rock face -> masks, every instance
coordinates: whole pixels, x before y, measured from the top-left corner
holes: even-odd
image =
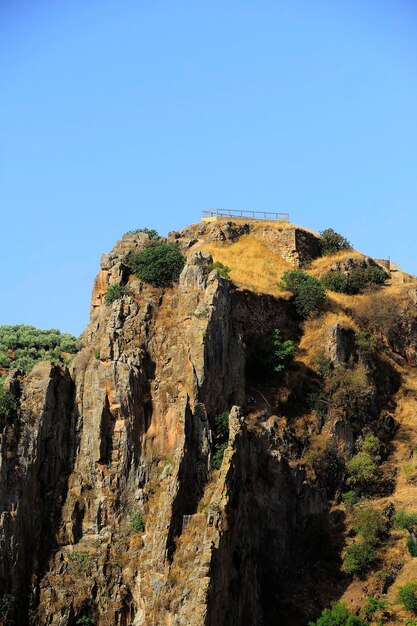
[[[21,408],[18,421],[14,420],[6,424],[3,430],[0,443],[0,497],[1,501],[0,534],[0,578],[3,598],[9,599],[9,612],[19,625],[28,623],[29,597],[28,592],[34,572],[44,572],[48,565],[48,555],[55,545],[54,534],[59,525],[61,508],[66,496],[68,475],[72,468],[75,450],[75,419],[73,399],[74,385],[68,372],[46,362],[37,365],[24,381],[19,380],[18,375],[10,378],[8,384],[15,395],[20,398]]]
[[[326,347],[326,352],[328,357],[335,366],[351,363],[357,356],[355,348],[354,332],[353,329],[344,327],[340,324],[336,322],[329,330],[328,335],[328,339]]]
[[[1,618],[5,625],[66,626],[88,623],[98,626],[194,626],[278,624],[303,625],[309,615],[296,600],[310,591],[309,612],[322,607],[315,591],[317,565],[324,559],[332,569],[340,547],[333,545],[339,518],[328,517],[329,476],[335,473],[330,460],[310,473],[297,460],[300,443],[290,425],[266,408],[247,401],[246,340],[278,328],[292,338],[300,334],[300,324],[289,301],[238,289],[211,269],[212,257],[202,250],[190,251],[177,286],[164,290],[151,287],[129,275],[125,256],[150,244],[146,233],[125,236],[103,260],[94,286],[90,322],[81,339],[82,346],[70,369],[41,363],[26,377],[15,372],[8,385],[19,400],[19,415],[4,426],[0,443],[1,554],[0,571]],[[337,323],[330,331],[328,353],[335,366],[349,364],[354,358],[353,337]],[[329,429],[346,459],[352,455],[354,433],[349,423],[340,418]],[[123,282],[128,293],[108,307],[103,304],[103,294],[112,282]],[[314,243],[308,239],[294,244],[298,260],[309,255]],[[218,431],[214,417],[225,411],[230,412],[227,435]],[[230,224],[223,233],[228,241],[247,232],[238,231]],[[196,228],[177,237],[187,250]],[[301,236],[295,231],[288,235],[293,243]],[[219,449],[225,450],[222,460],[214,461]],[[268,403],[261,389],[254,391]]]

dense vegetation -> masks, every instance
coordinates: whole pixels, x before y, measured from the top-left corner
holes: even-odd
[[[400,586],[398,590],[398,602],[400,602],[406,610],[411,612],[417,615],[417,583],[411,581],[402,586]]]
[[[111,284],[107,289],[105,296],[105,304],[108,305],[112,304],[115,301],[123,297],[127,292],[126,288],[120,284]]]
[[[280,286],[283,290],[290,291],[293,295],[293,300],[295,308],[300,317],[304,319],[317,314],[323,306],[326,300],[324,289],[320,281],[301,270],[295,270],[284,272]]]
[[[128,261],[132,271],[138,278],[157,287],[167,287],[171,286],[173,282],[177,281],[185,263],[185,258],[176,243],[166,243],[164,242],[149,246],[135,255],[131,255]]]
[[[320,232],[321,239],[320,242],[321,247],[321,251],[323,255],[332,255],[337,253],[343,250],[348,250],[352,249],[350,242],[344,237],[340,234],[334,231],[331,227]]]
[[[347,273],[336,270],[329,271],[321,277],[321,282],[324,288],[332,291],[351,295],[355,295],[364,292],[366,289],[381,285],[387,280],[388,275],[383,269],[376,266],[370,266],[366,268],[356,268]]]
[[[4,325],[0,327],[0,366],[10,368],[10,367],[17,368],[27,371],[31,370],[34,364],[42,360],[53,360],[59,361],[64,359],[66,354],[74,354],[76,350],[77,338],[67,333],[62,333],[57,329],[42,330],[26,325]]]
[[[366,626],[366,622],[353,614],[349,611],[344,603],[340,602],[334,602],[330,609],[324,609],[321,616],[317,620],[316,622],[310,622],[308,626]]]
[[[5,421],[9,418],[13,418],[16,412],[18,407],[18,403],[17,401],[10,391],[6,390],[4,386],[0,384],[0,428],[2,428]]]

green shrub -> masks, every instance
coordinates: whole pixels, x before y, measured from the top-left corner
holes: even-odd
[[[380,285],[384,283],[387,278],[386,272],[378,267],[374,266],[370,266],[364,269],[359,267],[355,268],[347,273],[337,270],[330,270],[321,277],[321,282],[324,288],[336,292],[352,295],[361,293],[370,286]]]
[[[334,602],[329,609],[324,609],[320,617],[314,622],[309,622],[309,626],[366,626],[366,622],[353,614],[347,609],[346,604],[339,602]]]
[[[344,549],[343,560],[343,569],[348,574],[359,577],[363,575],[367,570],[376,557],[376,552],[373,547],[364,543],[356,543]]]
[[[417,527],[417,513],[413,512],[408,512],[403,509],[399,509],[394,515],[393,520],[395,529],[406,530],[412,532],[416,531]]]
[[[348,250],[353,249],[349,241],[339,233],[335,232],[331,227],[320,232],[321,239],[320,242],[321,247],[321,251],[323,255],[332,255],[337,253],[343,250]]]
[[[355,491],[351,490],[342,494],[342,501],[347,505],[352,507],[353,506],[358,502],[358,497]]]
[[[405,609],[410,612],[417,613],[417,583],[413,582],[408,582],[403,586],[399,586],[398,590],[397,601],[402,604]]]
[[[363,438],[359,439],[358,444],[359,451],[349,462],[347,467],[349,475],[347,482],[348,485],[365,487],[373,484],[378,479],[378,463],[380,459],[379,451],[380,443],[378,438],[371,434],[367,434]]]
[[[216,270],[220,276],[224,278],[228,278],[231,270],[230,268],[222,263],[217,261],[218,262],[211,263],[209,266],[209,271]]]
[[[213,469],[218,469],[220,468],[222,463],[225,450],[227,446],[227,443],[222,443],[220,444],[216,444],[215,448],[215,452],[211,460],[211,465]]]
[[[354,511],[353,520],[353,527],[355,531],[361,538],[364,544],[375,546],[380,542],[382,536],[387,530],[387,521],[381,512],[369,505],[363,506],[357,506]]]
[[[374,434],[368,433],[358,439],[357,445],[360,451],[369,454],[375,461],[380,462],[380,457],[379,452],[381,443],[379,439]]]
[[[136,510],[131,513],[130,518],[130,522],[132,529],[136,532],[141,532],[145,530],[145,523],[143,515],[141,511],[137,510]]]
[[[95,626],[95,623],[93,619],[87,616],[81,616],[81,617],[77,619],[76,624],[78,626]]]
[[[290,291],[293,295],[293,300],[297,313],[304,319],[312,315],[317,314],[324,304],[326,300],[325,291],[319,280],[307,274],[301,270],[295,270],[284,272],[280,286],[283,290]]]
[[[321,277],[321,282],[324,288],[331,291],[341,293],[348,293],[348,279],[347,275],[340,271],[329,271]]]
[[[409,552],[409,554],[413,557],[417,557],[417,543],[412,537],[408,537],[407,542],[407,548]]]
[[[120,284],[111,284],[107,289],[105,295],[105,305],[109,305],[121,298],[125,295],[127,291],[125,287]]]
[[[365,270],[368,282],[369,283],[377,285],[381,285],[384,284],[388,277],[387,272],[381,268],[377,266],[368,266]]]
[[[368,358],[372,357],[375,353],[377,345],[377,341],[375,337],[369,334],[364,331],[360,331],[355,334],[355,342],[356,348],[359,354],[364,357]]]
[[[357,486],[366,486],[375,482],[378,477],[378,465],[367,452],[360,451],[355,455],[352,458],[349,462],[347,467],[349,476],[346,482],[348,485]]]
[[[222,437],[227,437],[229,430],[229,412],[222,412],[214,417],[213,421],[214,423],[214,430],[217,436]]]
[[[277,328],[264,335],[257,336],[249,340],[247,344],[247,373],[250,378],[256,380],[262,380],[276,378],[276,374],[284,370],[293,356],[295,350],[294,341],[282,338],[281,333]]]
[[[379,598],[372,596],[368,596],[365,600],[365,604],[363,608],[363,611],[367,618],[372,618],[375,613],[379,611],[386,611],[389,605],[388,601],[385,597]]]
[[[174,281],[178,280],[185,263],[185,257],[180,251],[177,243],[161,243],[146,248],[137,254],[130,257],[130,265],[133,272],[138,278],[157,287],[166,287],[171,286]]]
[[[160,238],[160,237],[159,233],[154,229],[142,228],[141,229],[131,230],[124,234],[128,235],[132,235],[140,233],[144,233],[148,235],[150,240],[156,240]]]
[[[11,392],[2,385],[0,387],[0,424],[8,418],[13,418],[16,413],[18,407],[18,403],[16,399]]]
[[[346,293],[351,295],[355,295],[361,293],[368,287],[369,283],[366,271],[361,268],[355,268],[349,272],[348,277],[347,289]]]

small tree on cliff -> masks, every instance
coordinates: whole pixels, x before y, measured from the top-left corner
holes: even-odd
[[[133,272],[140,279],[157,287],[167,287],[177,280],[185,264],[185,257],[180,251],[177,243],[162,243],[146,248],[131,258],[130,265]]]
[[[319,280],[301,270],[297,269],[290,271],[284,272],[280,286],[284,290],[292,292],[294,305],[298,314],[305,319],[310,316],[317,314],[324,304],[326,300],[325,291]]]
[[[330,255],[335,254],[342,250],[348,250],[352,249],[350,242],[344,237],[340,234],[335,231],[331,228],[328,228],[320,232],[321,240],[320,240],[322,255]]]

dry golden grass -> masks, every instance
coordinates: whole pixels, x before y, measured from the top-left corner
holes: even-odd
[[[212,255],[214,260],[222,263],[231,269],[230,278],[240,287],[247,288],[259,293],[266,293],[278,296],[283,296],[283,292],[279,288],[278,284],[284,272],[294,268],[277,253],[272,251],[264,242],[252,235],[244,235],[234,244],[217,243],[204,243],[201,247]]]
[[[318,236],[318,233],[308,228],[299,226],[288,221],[268,220],[259,220],[248,218],[250,217],[242,218],[226,217],[224,218],[215,218],[203,219],[202,222],[207,223],[212,223],[223,224],[227,222],[232,222],[238,224],[250,223],[251,227],[251,232],[255,232],[265,228],[288,229],[300,229]]]
[[[357,259],[361,258],[365,258],[365,255],[358,251],[354,250],[345,250],[336,254],[327,256],[320,257],[314,260],[308,270],[308,273],[315,277],[319,277],[326,273],[335,262],[341,261],[347,258],[353,258]]]
[[[297,354],[297,359],[310,367],[312,362],[320,349],[325,347],[329,331],[332,326],[337,323],[343,327],[352,329],[358,331],[359,327],[349,315],[343,312],[337,313],[333,311],[329,311],[316,318],[304,321],[304,331],[299,346],[299,351]]]

